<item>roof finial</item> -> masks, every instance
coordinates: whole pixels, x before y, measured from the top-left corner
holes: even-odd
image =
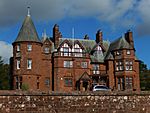
[[[73,39],[75,34],[73,33],[75,32],[73,27],[72,30],[72,37]]]
[[[72,31],[72,35],[73,45],[74,47],[74,34],[75,36],[74,32],[75,34],[74,28],[73,26]]]
[[[47,37],[46,30],[45,28],[44,30],[43,37]]]
[[[27,9],[28,7],[28,12],[27,16],[30,16],[30,7],[28,5]]]

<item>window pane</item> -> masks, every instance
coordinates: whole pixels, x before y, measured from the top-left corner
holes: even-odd
[[[17,52],[21,51],[20,50],[20,44],[18,44],[17,47]]]
[[[65,78],[64,81],[65,86],[72,86],[72,78]]]
[[[20,69],[20,60],[17,60],[17,69]]]
[[[74,48],[74,52],[80,52],[80,49],[78,48]]]
[[[17,75],[16,80],[16,89],[21,89],[22,87],[22,76],[18,77]]]
[[[49,87],[50,85],[50,80],[51,79],[47,78],[45,80],[45,85]]]
[[[71,61],[69,61],[69,66],[72,67],[73,67],[73,62]]]
[[[93,66],[93,70],[99,70],[99,65],[95,64]]]
[[[32,45],[30,44],[27,45],[27,50],[30,51],[32,51]]]
[[[126,77],[126,88],[128,89],[132,89],[132,85],[133,83],[132,77]]]
[[[126,70],[129,70],[129,66],[126,66]]]
[[[73,61],[64,61],[64,67],[73,67]]]
[[[63,48],[64,56],[68,56],[69,54],[69,48]]]
[[[87,62],[81,62],[81,67],[83,68],[87,68]]]
[[[50,51],[49,47],[45,47],[44,50],[45,53],[49,53],[49,49]]]
[[[69,48],[64,48],[64,52],[66,53],[69,52]]]
[[[79,48],[81,47],[77,44],[75,44],[75,48]]]
[[[31,69],[32,67],[32,60],[27,60],[27,69]]]
[[[69,47],[67,43],[64,43],[64,47]]]
[[[131,66],[130,65],[129,70],[133,70],[133,67]]]
[[[116,61],[116,71],[123,71],[124,70],[123,61]]]
[[[130,54],[130,50],[127,50],[126,54],[127,53],[128,56]]]
[[[121,51],[117,51],[116,54],[117,55],[121,55]]]
[[[126,63],[126,69],[125,67],[126,71],[132,71],[133,69],[133,62],[131,61],[126,61],[125,65]]]

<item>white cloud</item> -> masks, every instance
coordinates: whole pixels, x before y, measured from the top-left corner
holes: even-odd
[[[101,23],[104,22],[109,23],[111,27],[112,26],[121,28],[122,27],[129,28],[129,26],[133,26],[138,25],[139,21],[138,19],[140,18],[142,20],[141,25],[138,26],[138,28],[141,33],[145,33],[143,29],[143,28],[148,29],[146,28],[150,26],[144,26],[150,23],[150,17],[149,13],[150,7],[150,0],[25,0],[27,1],[19,0],[12,0],[14,1],[6,0],[0,0],[0,14],[1,16],[0,21],[0,25],[4,27],[9,27],[16,23],[23,18],[24,18],[27,13],[27,8],[26,8],[28,5],[31,6],[31,14],[34,18],[34,20],[47,21],[58,21],[62,19],[72,17],[70,18],[91,17],[98,19]],[[147,30],[146,34],[150,34],[150,30]]]
[[[20,17],[24,17],[25,13],[27,13],[27,10],[25,9],[28,5],[28,3],[31,7],[31,13],[33,13],[35,18],[43,20],[47,19],[50,20],[55,20],[61,19],[65,17],[88,16],[92,16],[96,18],[100,17],[99,18],[104,21],[109,21],[116,20],[124,15],[129,10],[133,8],[133,4],[135,3],[135,0],[90,0],[72,0],[74,1],[66,0],[28,0],[24,1],[16,0],[11,1],[9,0],[0,0],[1,5],[0,10],[0,15],[3,15],[0,20],[0,22],[1,24],[3,20],[3,23],[8,24],[16,21],[17,22]]]
[[[139,35],[146,35],[144,36],[149,35],[150,35],[150,13],[149,15],[150,7],[150,0],[141,0],[139,3],[139,5],[137,9],[139,13],[140,17],[141,21],[140,19],[141,22],[137,29]]]
[[[0,41],[0,56],[2,56],[2,58],[4,61],[4,63],[9,63],[10,56],[11,58],[13,53],[12,51],[14,51],[12,49],[12,45],[7,43],[3,41]]]

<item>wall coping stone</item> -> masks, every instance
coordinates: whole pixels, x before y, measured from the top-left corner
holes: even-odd
[[[31,96],[29,95],[34,96],[124,96],[124,95],[128,96],[132,96],[136,95],[143,96],[150,95],[150,91],[142,91],[139,93],[140,92],[130,91],[102,91],[94,92],[90,91],[86,92],[78,92],[80,91],[65,93],[67,92],[56,92],[50,91],[46,92],[40,91],[29,91],[13,90],[0,90],[0,96],[12,96],[10,95],[15,96],[15,95],[18,96],[24,96],[28,95]]]

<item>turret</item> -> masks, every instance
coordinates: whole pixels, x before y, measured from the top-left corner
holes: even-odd
[[[31,18],[29,7],[28,8],[28,12],[27,16],[26,16],[21,28],[16,39],[13,43],[13,77],[14,83],[13,81],[14,87],[14,89],[22,89],[23,85],[26,87],[30,88],[28,89],[33,89],[35,90],[40,88],[39,84],[37,83],[38,79],[40,79],[41,74],[40,70],[41,58],[40,53],[41,55],[41,48],[42,44],[39,38],[35,27],[33,22]],[[33,83],[33,85],[30,84]]]

